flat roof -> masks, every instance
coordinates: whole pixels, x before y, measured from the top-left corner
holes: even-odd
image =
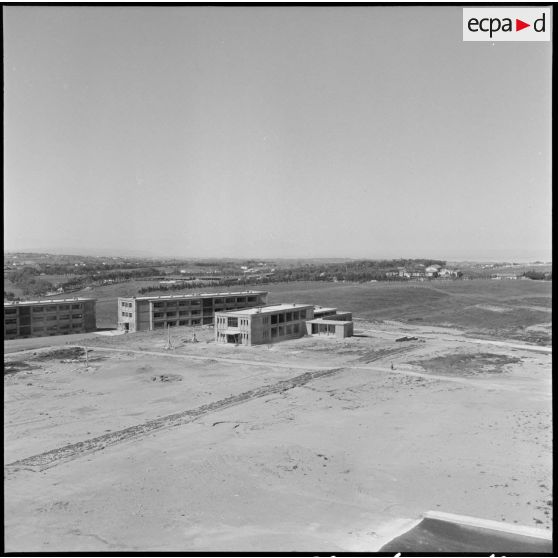
[[[249,315],[273,313],[279,311],[294,310],[314,308],[312,304],[283,303],[266,306],[261,306],[250,308],[216,312],[216,314],[239,315]]]
[[[240,292],[231,292],[209,293],[188,294],[166,295],[153,296],[135,297],[119,297],[119,300],[124,300],[128,301],[135,300],[167,300],[178,299],[206,297],[235,296],[242,295],[244,296],[252,294],[268,294],[268,291],[242,291]]]
[[[399,553],[408,552],[423,553],[429,555],[433,553],[462,553],[466,555],[470,553],[538,553],[552,553],[553,547],[551,533],[544,530],[526,526],[502,525],[502,522],[479,520],[473,522],[451,519],[442,519],[442,515],[450,516],[454,514],[439,514],[440,518],[426,516],[418,524],[408,531],[396,537],[380,548],[379,552]]]
[[[76,298],[64,299],[41,300],[31,301],[16,301],[4,302],[4,306],[11,306],[34,305],[53,304],[77,302],[88,301],[95,301],[98,299],[92,298],[74,297]]]
[[[323,311],[333,312],[337,311],[337,308],[326,307],[318,306],[314,306],[314,311],[317,312],[325,312]]]
[[[316,318],[311,320],[307,320],[307,323],[311,323],[311,324],[315,323],[320,324],[330,324],[334,325],[339,324],[349,324],[353,323],[352,321],[348,320],[328,320],[327,317],[325,318]]]

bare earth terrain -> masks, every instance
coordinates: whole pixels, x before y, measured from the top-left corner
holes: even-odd
[[[81,344],[21,350],[21,343],[5,356],[5,534],[6,551],[274,551],[373,551],[427,510],[439,510],[549,529],[552,524],[551,449],[551,348],[510,341],[479,340],[456,329],[402,323],[356,320],[356,337],[343,340],[311,338],[252,348],[214,345],[211,329],[198,330],[199,344],[187,342],[192,333],[181,327],[173,332],[175,350],[165,350],[166,336],[158,331],[118,336],[85,336]],[[89,347],[87,364],[80,345]],[[419,339],[396,342],[402,335]]]
[[[192,331],[182,327],[173,331],[174,349],[168,351],[165,333],[149,332],[128,335],[92,334],[5,342],[5,515],[6,551],[155,550],[226,551],[373,551],[430,509],[549,529],[552,525],[551,451],[551,285],[547,283],[471,281],[416,285],[360,285],[292,283],[273,286],[269,301],[326,303],[355,312],[355,337],[343,340],[311,338],[252,348],[214,345],[212,329],[196,329],[199,343],[190,343]],[[115,304],[107,291],[107,307]]]

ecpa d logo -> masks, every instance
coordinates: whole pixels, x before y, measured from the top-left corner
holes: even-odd
[[[501,8],[497,7],[477,8],[463,8],[463,41],[550,41],[551,34],[552,12],[551,7],[517,7]]]

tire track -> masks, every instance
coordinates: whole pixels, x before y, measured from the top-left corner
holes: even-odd
[[[208,414],[251,401],[271,394],[283,392],[306,384],[315,379],[330,376],[342,370],[342,368],[331,368],[327,369],[309,371],[289,379],[280,381],[274,384],[263,386],[192,409],[168,415],[147,421],[141,424],[129,427],[113,432],[51,450],[7,464],[6,468],[16,471],[22,469],[34,471],[40,471],[57,465],[106,448],[112,446],[145,436],[153,432],[183,425],[194,421]]]

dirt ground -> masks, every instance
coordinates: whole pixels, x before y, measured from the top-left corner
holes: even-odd
[[[486,340],[470,337],[456,329],[357,319],[355,337],[342,340],[310,337],[269,346],[237,347],[212,343],[212,329],[196,329],[199,343],[190,343],[192,331],[182,327],[173,331],[171,350],[164,333],[150,332],[117,336],[88,336],[75,346],[16,348],[5,355],[5,550],[9,552],[74,551],[321,551],[372,552],[429,509],[548,529],[552,528],[551,442],[551,348],[526,345],[514,340]],[[403,336],[418,339],[397,342]]]

